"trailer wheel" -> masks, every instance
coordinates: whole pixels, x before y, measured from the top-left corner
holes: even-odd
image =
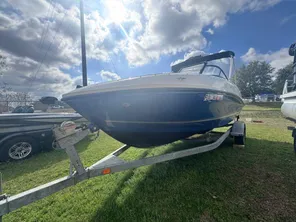
[[[246,139],[246,127],[244,127],[244,132],[242,136],[234,136],[233,139],[233,146],[236,147],[244,148],[245,147]]]
[[[52,148],[55,150],[61,150],[61,149],[57,141],[56,140],[55,138],[52,142]]]
[[[29,157],[30,156],[38,150],[37,144],[36,142],[33,138],[27,137],[14,137],[2,145],[0,152],[0,161],[14,160],[14,161],[18,160],[22,160]]]

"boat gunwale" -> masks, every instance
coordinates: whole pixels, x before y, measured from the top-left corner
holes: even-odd
[[[63,96],[62,101],[66,101],[64,102],[70,101],[74,99],[74,100],[79,98],[96,96],[100,94],[115,93],[125,92],[130,91],[144,90],[155,89],[163,89],[163,87],[151,88],[144,88],[143,87],[139,88],[127,89],[122,89],[114,91],[96,92],[94,92],[90,94],[83,94],[68,96],[64,98]],[[242,99],[242,97],[236,94],[232,93],[228,91],[223,91],[214,89],[202,88],[188,88],[168,87],[164,89],[174,90],[177,89],[181,91],[187,91],[194,90],[198,92],[198,91],[202,91],[204,93],[215,93],[219,94],[226,95],[233,97],[236,99],[238,99],[240,103],[244,106],[245,104]]]

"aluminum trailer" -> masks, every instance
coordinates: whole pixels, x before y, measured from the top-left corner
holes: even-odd
[[[131,146],[124,145],[100,160],[91,166],[87,168],[84,167],[74,146],[78,142],[87,136],[91,132],[87,129],[78,129],[70,131],[65,130],[65,127],[58,127],[54,129],[54,133],[61,149],[65,149],[66,152],[71,161],[70,166],[69,175],[34,188],[12,196],[9,196],[5,194],[0,195],[0,222],[2,216],[38,200],[46,197],[61,190],[74,185],[82,181],[95,177],[139,167],[176,159],[201,153],[210,151],[218,148],[227,137],[231,135],[234,139],[234,146],[245,146],[246,125],[241,121],[237,121],[230,125],[231,127],[224,133],[213,143],[197,147],[169,153],[157,156],[147,157],[142,159],[127,161],[120,159],[119,155],[126,151]],[[0,179],[0,193],[1,191],[1,177]]]

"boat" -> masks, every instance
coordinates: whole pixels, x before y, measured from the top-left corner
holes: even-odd
[[[293,64],[293,71],[292,73],[285,82],[283,89],[283,92],[281,98],[283,103],[281,107],[281,111],[282,113],[286,118],[296,122],[296,43],[295,43],[290,46],[289,51],[289,55],[294,57]]]
[[[55,125],[59,125],[65,121],[73,121],[78,124],[89,122],[78,113],[10,113],[8,114],[0,114],[0,139],[5,136],[12,133],[23,132],[38,130],[51,129]]]
[[[0,161],[15,160],[19,160],[24,159],[28,157],[32,154],[42,150],[46,148],[57,148],[54,136],[52,131],[55,126],[59,126],[65,121],[71,121],[76,123],[77,127],[84,126],[89,122],[78,113],[10,113],[8,114],[0,114]]]
[[[230,81],[234,67],[234,53],[231,51],[224,51],[218,53],[192,57],[182,62],[171,66],[171,72],[167,73],[149,75],[101,83],[95,84],[77,89],[62,96],[62,100],[87,119],[116,140],[134,147],[145,148],[153,147],[166,144],[189,137],[195,134],[203,134],[216,128],[226,126],[238,116],[244,104],[239,90],[236,85]]]
[[[74,121],[78,126],[89,122],[78,113],[73,113],[61,112],[59,113],[55,112],[49,113],[51,112],[34,112],[34,108],[31,106],[18,106],[11,112],[13,113],[0,114],[0,145],[2,140],[2,139],[9,135],[17,133],[24,133],[33,131],[40,130],[52,129],[55,125],[59,125],[65,121]],[[49,105],[55,104],[56,101],[58,101],[56,97],[47,96],[43,97],[39,100],[42,104]]]

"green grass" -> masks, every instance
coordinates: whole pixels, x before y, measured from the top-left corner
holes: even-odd
[[[250,103],[246,105],[243,109],[245,111],[259,111],[276,110],[280,110],[282,103],[280,102],[253,102],[255,103]]]
[[[296,177],[295,170],[296,166],[295,155],[292,148],[291,132],[285,130],[284,126],[279,127],[278,123],[282,121],[279,111],[275,110],[273,114],[265,115],[271,111],[262,109],[259,119],[264,117],[266,121],[262,123],[247,123],[247,145],[245,149],[236,149],[232,148],[230,141],[226,141],[221,147],[214,151],[181,159],[91,179],[64,190],[4,216],[4,221],[133,221],[281,221],[295,221],[296,213]],[[14,194],[61,177],[67,175],[69,162],[64,152],[60,151],[52,151],[39,154],[25,161],[1,164],[0,169],[4,177],[4,189],[6,193]],[[85,165],[89,166],[98,159],[118,148],[121,144],[102,132],[98,140],[91,141],[92,135],[78,145],[78,151]],[[159,154],[165,152],[195,146],[192,141],[185,142],[179,141],[172,144],[149,150],[132,148],[123,155],[124,160]],[[245,112],[241,119],[250,118]]]

